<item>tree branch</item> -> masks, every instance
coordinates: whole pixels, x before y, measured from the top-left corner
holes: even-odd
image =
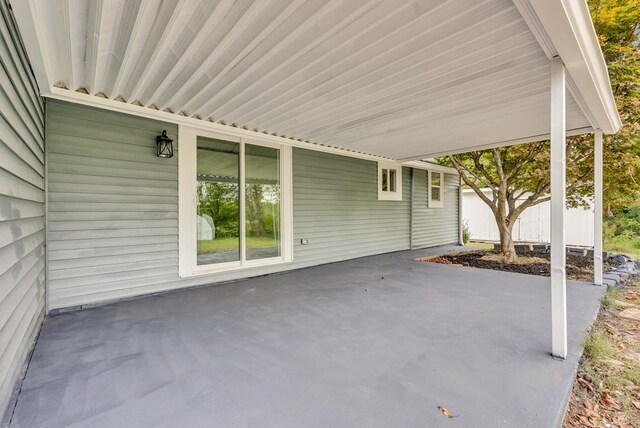
[[[491,175],[484,167],[480,161],[481,156],[482,156],[481,152],[471,152],[469,154],[473,161],[475,166],[484,176],[488,181],[488,183],[483,182],[487,187],[491,187],[492,189],[496,190],[499,184],[494,181]]]
[[[456,162],[457,160],[458,164],[463,171],[465,171],[484,186],[489,188],[495,193],[496,189],[497,190],[495,186],[490,183],[488,183],[484,180],[477,174],[470,170],[464,165],[460,159],[456,157]],[[453,157],[456,155],[451,155],[453,156],[449,156],[453,163]]]
[[[449,157],[454,167],[458,172],[460,176],[465,183],[466,184],[473,189],[476,194],[488,205],[495,214],[497,212],[497,208],[494,201],[490,200],[478,186],[471,180],[469,178],[465,172],[466,170],[462,165],[459,159],[455,155],[449,156]]]
[[[492,149],[492,152],[496,167],[501,187],[502,187],[503,182],[504,184],[506,180],[502,162],[499,149]]]
[[[531,143],[529,151],[527,154],[520,162],[511,172],[507,174],[507,180],[509,183],[511,179],[517,176],[524,165],[528,163],[539,149],[540,145],[539,143]]]

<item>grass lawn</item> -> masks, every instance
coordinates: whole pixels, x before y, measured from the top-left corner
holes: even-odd
[[[489,250],[493,249],[493,245],[492,243],[478,242],[470,241],[465,244],[465,246],[472,248],[487,250]]]
[[[202,240],[198,241],[198,251],[200,254],[209,253],[215,253],[227,251],[232,251],[238,249],[239,245],[239,241],[238,238],[219,238],[221,239],[209,240]],[[266,248],[272,248],[277,246],[272,237],[246,237],[247,244],[247,248],[251,249]]]
[[[630,238],[624,235],[620,235],[609,239],[605,239],[604,246],[605,251],[616,253],[620,253],[625,254],[632,258],[637,260],[640,259],[640,237]]]

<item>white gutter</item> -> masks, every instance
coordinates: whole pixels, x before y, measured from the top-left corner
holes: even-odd
[[[613,96],[606,63],[599,44],[586,0],[513,0],[550,60],[557,55],[562,59],[569,78],[569,89],[574,98],[591,122],[594,129],[600,129],[607,134],[616,133],[622,125]]]
[[[402,162],[403,166],[409,167],[417,169],[435,171],[452,174],[458,174],[458,171],[454,168],[441,165],[424,161],[418,160],[416,161]]]

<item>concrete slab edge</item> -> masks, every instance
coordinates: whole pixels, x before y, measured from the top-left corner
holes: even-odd
[[[47,316],[43,316],[38,322],[33,336],[18,376],[11,394],[6,408],[0,420],[0,428],[9,428],[11,423],[20,393],[31,361],[43,326]]]

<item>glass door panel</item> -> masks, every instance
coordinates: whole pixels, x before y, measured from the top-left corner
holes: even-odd
[[[246,260],[252,260],[277,257],[281,256],[281,233],[280,210],[281,193],[280,186],[280,151],[274,148],[245,144],[245,225],[246,247]]]
[[[233,262],[240,262],[240,197],[239,193],[240,185],[240,145],[237,143],[209,138],[197,137],[197,264],[202,265]]]

